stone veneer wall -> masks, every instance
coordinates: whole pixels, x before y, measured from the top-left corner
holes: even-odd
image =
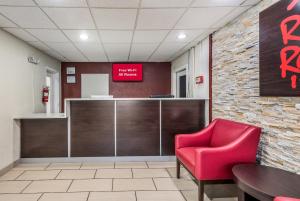
[[[213,36],[213,81],[212,85],[213,89],[213,118],[225,118],[248,123],[261,126],[263,129],[263,133],[261,139],[259,154],[259,159],[262,164],[282,168],[294,172],[300,173],[300,110],[295,108],[295,104],[300,103],[300,97],[289,98],[281,97],[259,97],[259,12],[278,1],[264,0],[256,6],[250,9],[235,20],[218,31]]]

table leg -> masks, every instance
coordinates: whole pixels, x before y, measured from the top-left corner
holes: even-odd
[[[260,201],[257,199],[245,192],[240,189],[238,189],[238,201]]]

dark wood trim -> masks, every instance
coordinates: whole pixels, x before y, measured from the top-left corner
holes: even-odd
[[[212,54],[213,42],[213,34],[210,34],[209,37],[209,122],[212,122],[212,69],[213,61],[212,56],[213,52]]]

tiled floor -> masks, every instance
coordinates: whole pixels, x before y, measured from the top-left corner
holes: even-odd
[[[123,162],[107,163],[62,163],[40,164],[21,164],[14,168],[9,172],[0,178],[0,201],[197,201],[197,187],[190,177],[187,171],[182,169],[181,174],[182,178],[179,180],[175,178],[175,162]],[[235,199],[218,199],[218,201],[231,201]],[[206,201],[210,200],[206,197]]]

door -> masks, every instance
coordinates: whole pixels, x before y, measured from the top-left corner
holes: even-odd
[[[187,92],[187,77],[186,70],[182,70],[176,73],[177,92],[176,93],[177,97],[182,98],[186,98]]]

